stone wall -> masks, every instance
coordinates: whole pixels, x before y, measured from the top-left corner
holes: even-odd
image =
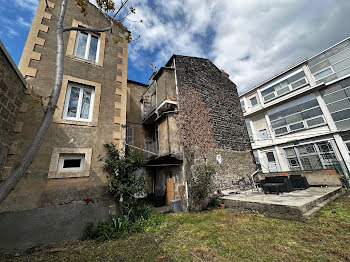
[[[19,122],[16,123],[16,118],[20,110],[22,100],[26,87],[22,77],[19,73],[17,68],[7,52],[0,40],[0,180],[6,160],[8,154],[12,154],[15,149],[16,144],[12,142],[14,132],[18,132],[23,124]]]
[[[236,151],[242,151],[251,150],[251,146],[238,96],[236,85],[225,76],[222,73],[209,59],[175,55],[176,67],[176,72],[178,84],[179,96],[182,89],[191,88],[200,94],[204,102],[211,111],[211,122],[213,129],[213,135],[218,144],[218,148],[230,148]],[[178,106],[181,110],[181,105]]]

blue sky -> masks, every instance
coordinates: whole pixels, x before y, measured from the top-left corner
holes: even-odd
[[[179,54],[204,57],[211,59],[217,66],[230,74],[230,79],[237,84],[240,93],[248,89],[301,60],[310,57],[349,36],[350,20],[348,16],[350,8],[350,0],[234,0],[128,0],[137,9],[133,19],[142,19],[143,23],[130,23],[126,21],[126,25],[135,36],[140,34],[141,38],[129,45],[128,54],[128,78],[134,80],[147,83],[152,72],[151,63],[160,68],[174,53]],[[0,0],[0,38],[17,64],[19,61],[36,7],[38,0]]]

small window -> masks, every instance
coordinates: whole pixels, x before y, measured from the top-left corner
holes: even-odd
[[[314,77],[316,81],[326,77],[327,76],[333,74],[333,72],[332,68],[329,67],[329,68],[323,70],[315,74],[314,73]]]
[[[78,34],[75,46],[75,50],[74,55],[81,58],[92,61],[97,63],[98,61],[99,42],[100,42],[99,37],[99,36],[86,32],[78,32]]]
[[[241,107],[244,114],[246,112],[245,105],[243,100],[240,100]]]
[[[126,132],[126,143],[129,145],[134,145],[134,127],[128,126],[127,125]]]
[[[275,163],[276,161],[275,160],[274,153],[272,152],[267,152],[266,154],[268,162],[271,163]]]
[[[59,161],[58,170],[61,172],[74,172],[83,170],[84,166],[85,155],[83,154],[60,154],[59,157]]]
[[[267,130],[265,129],[261,130],[259,130],[259,133],[262,140],[267,140],[268,138]]]
[[[258,103],[258,102],[256,97],[254,97],[250,99],[251,106],[253,107],[259,104]]]
[[[94,89],[90,87],[75,83],[69,83],[67,89],[65,103],[63,113],[63,119],[70,120],[83,121],[92,122],[92,116],[94,97]]]

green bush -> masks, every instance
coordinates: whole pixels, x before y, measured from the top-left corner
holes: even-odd
[[[142,218],[135,221],[130,220],[127,216],[117,216],[113,217],[111,221],[100,221],[95,229],[93,222],[89,222],[86,228],[84,236],[85,239],[92,239],[103,240],[114,239],[118,238],[135,233],[148,232],[153,232],[159,229],[165,223],[165,219],[163,214],[151,214],[147,220]]]

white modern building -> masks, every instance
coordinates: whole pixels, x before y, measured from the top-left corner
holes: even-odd
[[[240,95],[241,102],[255,158],[264,173],[273,172],[283,172],[299,170],[335,169],[349,182],[350,157],[350,37],[308,59],[304,60],[269,79]]]

